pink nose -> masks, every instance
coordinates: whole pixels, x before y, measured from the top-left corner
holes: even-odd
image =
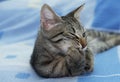
[[[85,48],[87,44],[86,40],[84,38],[80,38],[80,41],[79,39],[81,46],[82,44],[82,48]]]

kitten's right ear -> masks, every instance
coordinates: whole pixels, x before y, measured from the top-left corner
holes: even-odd
[[[80,16],[80,12],[83,8],[85,4],[86,3],[83,4],[71,12],[66,15],[66,16],[75,17],[79,22]]]
[[[61,18],[51,9],[53,8],[49,8],[51,7],[46,4],[45,3],[42,7],[41,12],[41,25],[43,29],[48,31],[55,27],[57,25],[61,22]]]

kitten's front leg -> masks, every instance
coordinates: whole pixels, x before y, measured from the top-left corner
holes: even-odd
[[[80,75],[84,74],[85,72],[84,68],[85,66],[85,56],[83,52],[81,51],[79,51],[79,49],[74,47],[70,47],[67,52],[66,60],[67,62],[67,67],[69,71],[71,76]]]
[[[86,63],[84,69],[86,73],[90,72],[89,73],[93,71],[94,61],[94,57],[92,52],[87,46],[84,48],[81,47],[81,45],[75,47],[80,51],[78,52],[82,52],[82,55],[83,53],[85,57],[85,61]]]
[[[89,48],[88,48],[84,51],[85,53],[86,58],[85,56],[86,60],[86,65],[84,69],[85,69],[87,73],[89,73],[93,71],[94,65],[94,56],[92,52],[91,52]]]
[[[92,52],[91,52],[89,48],[88,47],[85,51],[86,59],[86,63],[85,70],[88,72],[92,72],[94,67],[94,56]]]

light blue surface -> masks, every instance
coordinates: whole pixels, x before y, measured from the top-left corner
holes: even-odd
[[[41,0],[43,1],[37,0],[1,0],[0,3],[0,82],[120,82],[120,63],[119,59],[120,57],[120,47],[116,47],[104,53],[100,54],[95,57],[95,64],[93,73],[87,75],[75,77],[66,78],[52,79],[47,79],[39,77],[36,74],[31,67],[29,63],[30,58],[33,48],[36,37],[40,24],[40,10],[41,6],[45,3],[49,4],[59,15],[64,15],[66,14],[83,3],[86,3],[84,10],[81,13],[81,18],[80,16],[81,21],[85,27],[92,27],[90,26],[94,17],[94,14],[95,0],[80,0],[82,1],[76,0],[49,0]]]

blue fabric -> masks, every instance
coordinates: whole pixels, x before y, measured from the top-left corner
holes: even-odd
[[[94,70],[92,74],[93,75],[82,76],[84,77],[79,77],[79,82],[82,80],[82,82],[115,82],[113,81],[118,82],[120,81],[120,65],[119,67],[120,63],[118,56],[120,56],[116,54],[118,54],[117,48],[112,48],[114,49],[111,49],[108,51],[101,54],[98,54],[95,58],[95,63]]]
[[[120,0],[113,0],[115,1],[111,0],[97,0],[97,3],[95,11],[95,16],[92,26],[96,28],[96,27],[99,28],[107,29],[116,30],[120,29],[120,5],[119,7]]]
[[[95,64],[93,73],[86,75],[66,78],[48,79],[42,78],[37,76],[33,69],[31,67],[29,63],[37,33],[39,29],[40,23],[40,10],[41,6],[45,3],[49,4],[59,15],[64,15],[66,14],[83,3],[86,3],[85,7],[81,15],[80,19],[84,26],[88,26],[89,28],[90,24],[88,23],[92,22],[93,17],[96,21],[99,21],[97,15],[94,16],[94,14],[93,10],[95,6],[95,0],[85,0],[81,1],[77,0],[44,0],[0,0],[0,82],[22,82],[20,81],[27,82],[76,82],[102,82],[100,81],[107,82],[120,82],[120,47],[117,47],[113,48],[106,52],[99,54],[95,57]],[[108,21],[106,24],[111,25],[112,23]],[[95,12],[97,13],[97,9]],[[99,25],[98,23],[95,25]],[[107,0],[104,2],[109,1]]]

